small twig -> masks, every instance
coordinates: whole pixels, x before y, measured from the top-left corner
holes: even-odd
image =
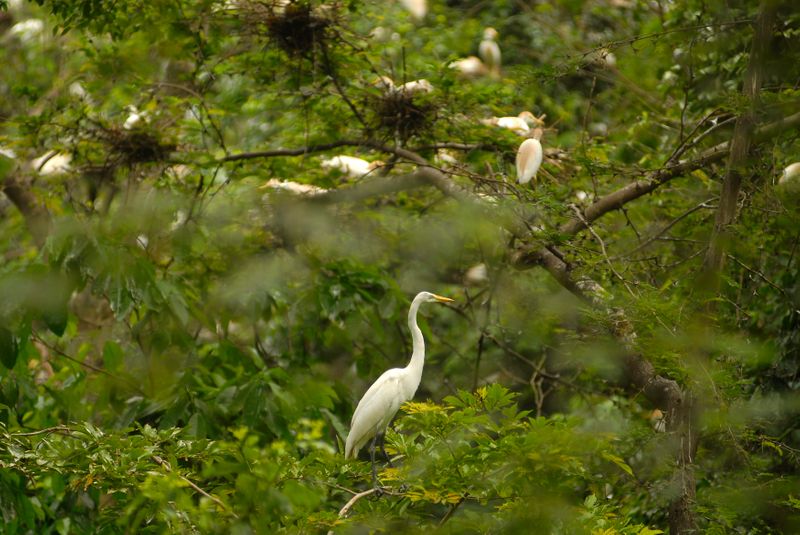
[[[611,271],[622,283],[631,296],[635,298],[637,297],[621,274],[617,271],[607,253],[604,241],[602,239],[588,222],[586,222],[577,206],[572,203],[571,207],[576,214],[576,216],[584,221],[586,227],[598,242],[605,260]]]
[[[338,514],[338,518],[345,518],[354,505],[361,499],[377,492],[380,489],[372,488],[356,494],[341,508]],[[326,535],[334,535],[333,530],[329,530]]]
[[[21,437],[34,436],[43,434],[58,433],[69,435],[71,434],[71,429],[65,425],[59,425],[50,427],[34,431],[26,432],[20,432],[10,433],[10,436],[17,437]]]
[[[444,516],[442,518],[438,525],[440,527],[450,519],[460,505],[465,501],[468,496],[468,492],[467,494],[462,495],[458,502],[454,503]]]
[[[676,224],[693,213],[703,208],[716,208],[707,204],[718,197],[715,196],[704,201],[680,215],[654,234],[648,238],[633,250],[623,256],[629,257],[646,247],[653,242],[657,240],[671,228]],[[618,258],[623,255],[618,255],[613,258]]]
[[[222,509],[238,519],[239,517],[235,512],[231,510],[218,498],[208,493],[186,477],[181,474],[178,474],[179,478],[188,484],[195,491],[211,500]],[[163,467],[167,473],[171,473],[173,472],[169,463],[157,455],[152,455],[151,458],[155,463]]]
[[[122,377],[113,374],[103,369],[84,361],[81,361],[71,356],[60,349],[47,342],[37,334],[33,332],[30,337],[37,341],[51,351],[66,359],[86,368],[126,384],[138,392],[143,393],[140,387],[133,382]]]
[[[774,283],[769,279],[761,272],[755,269],[748,266],[742,262],[737,258],[731,254],[727,254],[727,257],[749,272],[756,275],[769,285],[780,292],[784,297],[787,297],[787,293],[786,290]]]

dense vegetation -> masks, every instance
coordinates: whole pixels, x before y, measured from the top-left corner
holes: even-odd
[[[800,533],[800,188],[782,169],[800,158],[800,14],[793,2],[676,0],[430,1],[425,16],[414,16],[400,1],[154,0],[0,2],[0,467],[0,533],[405,533]],[[405,365],[411,351],[406,316],[410,299],[421,289],[452,297],[453,305],[425,305],[420,316],[428,352],[421,386],[388,430],[386,448],[393,462],[378,464],[382,492],[374,492],[368,458],[346,462],[341,453],[354,406],[382,370]],[[539,118],[524,136],[542,138],[545,162],[530,185],[516,183],[515,156],[523,136],[486,120],[523,112]],[[502,71],[465,76],[451,62],[476,54],[487,26],[499,31]],[[330,158],[350,154],[378,164],[363,177],[339,171]],[[380,75],[400,84],[426,78],[433,90],[392,91]]]

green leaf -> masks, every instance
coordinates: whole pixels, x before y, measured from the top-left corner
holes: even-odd
[[[632,477],[635,477],[632,468],[621,458],[605,451],[602,455],[603,458],[615,464],[619,467],[625,472]]]
[[[0,326],[0,361],[7,369],[12,369],[16,363],[19,352],[19,345],[18,340],[14,334],[8,329]]]

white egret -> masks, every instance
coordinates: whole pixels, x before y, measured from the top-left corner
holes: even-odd
[[[432,302],[452,303],[453,299],[422,291],[413,300],[408,313],[408,326],[412,336],[413,352],[408,365],[403,368],[394,368],[386,371],[376,380],[359,401],[352,418],[350,431],[347,437],[345,447],[345,459],[355,458],[362,447],[371,439],[371,453],[373,484],[377,482],[375,466],[375,449],[377,437],[383,436],[386,428],[402,404],[412,399],[420,383],[425,355],[425,346],[422,333],[417,324],[417,313],[421,303]]]
[[[520,146],[516,158],[516,163],[517,179],[520,184],[526,184],[532,180],[536,175],[543,160],[543,149],[539,140],[534,138],[524,140]]]
[[[542,126],[544,122],[542,118],[538,118],[528,111],[524,111],[515,117],[493,117],[489,119],[483,119],[481,122],[486,125],[502,127],[511,130],[515,133],[523,136],[528,134],[532,126]]]
[[[488,71],[487,67],[480,58],[473,56],[467,56],[469,57],[449,62],[448,67],[456,70],[463,76],[467,78],[475,78],[486,75]]]
[[[304,184],[289,180],[283,181],[272,178],[263,185],[258,188],[261,189],[266,189],[281,190],[290,193],[300,195],[312,196],[324,193],[328,191],[327,189],[308,184]]]
[[[35,39],[43,35],[44,26],[44,22],[39,19],[31,18],[15,24],[8,30],[8,35],[16,37],[23,43],[30,43]]]
[[[427,5],[427,0],[400,0],[400,2],[409,12],[413,17],[419,20],[423,19],[426,16],[428,8]]]
[[[57,175],[66,173],[71,170],[71,155],[66,153],[58,153],[55,151],[50,151],[31,161],[31,167],[41,175]]]
[[[324,169],[335,169],[351,178],[361,178],[380,166],[384,165],[384,162],[378,160],[371,162],[358,158],[344,155],[340,155],[332,158],[323,160],[320,165]]]
[[[786,184],[800,177],[800,162],[796,162],[789,165],[785,168],[780,179],[778,183],[781,184]]]
[[[494,77],[500,77],[501,53],[499,46],[496,41],[499,33],[492,27],[484,29],[483,41],[479,45],[479,55],[488,69],[489,73]]]
[[[399,86],[395,85],[394,81],[389,77],[384,75],[377,78],[372,84],[386,93],[392,95],[402,95],[407,97],[411,97],[416,94],[423,93],[429,93],[433,91],[433,86],[427,79],[420,79],[405,83]]]
[[[397,88],[397,91],[402,94],[409,96],[420,93],[429,93],[433,91],[433,86],[427,79],[420,79],[403,84]]]
[[[140,112],[137,107],[133,105],[130,105],[125,107],[128,110],[129,114],[123,124],[123,129],[127,130],[131,130],[135,128],[141,121],[147,119],[147,112]]]

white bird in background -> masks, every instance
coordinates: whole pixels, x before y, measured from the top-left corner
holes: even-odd
[[[532,180],[536,175],[543,160],[543,149],[539,139],[531,138],[525,140],[520,146],[516,158],[516,163],[517,179],[520,184],[526,184]]]
[[[397,88],[397,91],[402,94],[410,96],[421,93],[429,93],[433,91],[433,86],[427,79],[420,79],[403,84]]]
[[[67,173],[71,170],[71,155],[64,153],[58,153],[54,151],[50,151],[30,162],[33,169],[41,175],[55,175]]]
[[[405,83],[397,87],[390,77],[384,75],[377,78],[372,84],[386,93],[392,95],[401,95],[411,97],[416,94],[423,93],[429,93],[433,91],[434,87],[427,79],[421,79]]]
[[[344,155],[340,155],[329,159],[322,160],[321,165],[322,169],[337,170],[351,178],[361,178],[380,166],[384,165],[384,162],[378,160],[371,162],[358,158]]]
[[[43,34],[44,26],[44,22],[39,19],[31,18],[15,24],[8,30],[7,34],[16,37],[22,42],[26,44],[30,43],[35,39]]]
[[[328,191],[327,189],[308,184],[304,184],[289,180],[283,181],[276,179],[271,179],[266,183],[258,188],[261,189],[266,189],[281,190],[290,193],[300,195],[312,196],[324,193]]]
[[[544,124],[543,120],[534,116],[530,111],[523,111],[516,117],[493,117],[489,119],[483,119],[481,122],[486,125],[502,127],[511,130],[516,134],[524,136],[528,134],[532,126],[540,126]]]
[[[475,56],[467,56],[469,57],[449,62],[448,67],[456,70],[463,76],[467,78],[477,78],[485,75],[488,73],[488,69],[481,59]]]
[[[421,303],[432,302],[448,303],[454,300],[424,291],[418,294],[413,300],[408,313],[408,327],[411,332],[413,350],[409,364],[403,368],[394,368],[386,371],[374,382],[360,400],[352,417],[351,428],[346,440],[344,455],[346,459],[355,458],[363,446],[372,439],[371,452],[373,483],[376,487],[377,479],[375,465],[375,447],[378,436],[382,437],[386,428],[402,404],[412,399],[421,381],[425,355],[425,346],[422,333],[417,324],[417,313]]]
[[[479,46],[479,55],[488,69],[491,76],[496,77],[500,77],[501,56],[501,52],[496,40],[498,36],[498,32],[493,28],[489,27],[484,30],[483,40]]]
[[[427,5],[427,0],[400,0],[400,2],[404,8],[408,10],[411,15],[415,18],[419,20],[423,19],[426,16],[428,8]]]
[[[780,179],[778,183],[781,184],[786,184],[800,177],[800,162],[796,162],[791,164],[785,168]]]

